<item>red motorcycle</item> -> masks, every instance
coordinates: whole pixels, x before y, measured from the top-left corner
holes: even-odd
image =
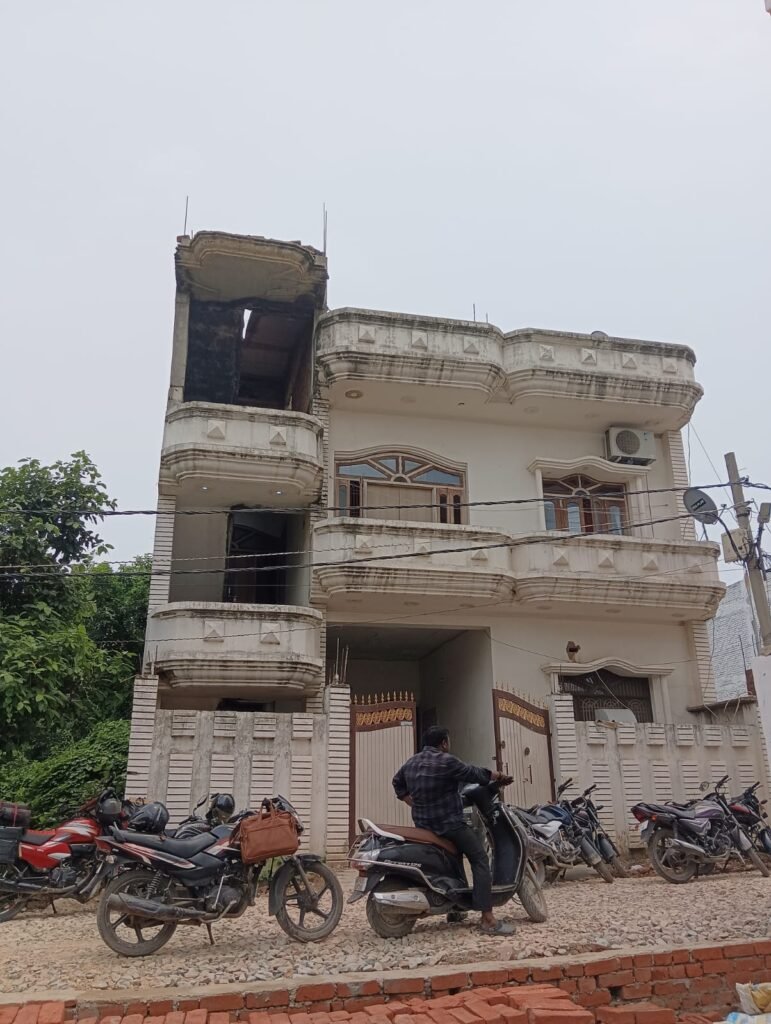
[[[97,856],[96,838],[105,834],[111,825],[128,820],[133,807],[118,796],[111,785],[107,785],[98,796],[87,802],[75,812],[73,818],[50,830],[29,829],[30,809],[16,804],[0,803],[0,922],[12,919],[33,901],[48,900],[53,905],[54,899],[68,897],[84,903],[91,899],[108,879],[105,862]]]

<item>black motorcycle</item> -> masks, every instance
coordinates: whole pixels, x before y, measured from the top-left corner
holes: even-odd
[[[242,812],[225,824],[215,824],[187,838],[170,837],[163,833],[169,817],[167,812],[155,820],[156,835],[115,828],[97,843],[115,874],[107,885],[97,911],[97,925],[101,938],[112,950],[126,956],[144,956],[155,952],[168,942],[179,925],[205,925],[212,941],[211,924],[222,919],[238,917],[254,904],[258,881],[265,864],[245,864],[235,828],[250,812]],[[304,942],[323,940],[334,930],[342,915],[343,895],[337,876],[314,854],[300,854],[279,858],[279,868],[269,879],[269,912],[292,939]],[[299,835],[303,828],[295,809],[284,797],[276,796],[270,802],[277,810],[292,814]]]
[[[756,782],[737,797],[732,798],[729,802],[730,810],[747,833],[756,850],[767,855],[771,855],[771,830],[766,824],[769,816],[765,810],[766,800],[759,800],[757,793],[761,782]]]
[[[595,807],[587,798],[595,787],[591,787],[582,796],[571,801],[562,798],[563,794],[572,785],[573,781],[570,777],[558,787],[556,802],[533,807],[521,814],[533,836],[544,848],[539,867],[546,882],[551,883],[564,876],[568,869],[582,863],[595,870],[605,882],[612,883],[614,879],[612,857],[617,855],[617,851],[599,824]],[[602,842],[603,838],[607,839],[607,846]]]
[[[367,919],[373,930],[382,938],[399,938],[407,935],[421,918],[471,910],[472,890],[468,883],[459,850],[448,840],[424,829],[377,824],[361,818],[358,825],[364,834],[354,846],[349,859],[359,874],[348,903],[367,897]],[[464,806],[476,808],[479,818],[480,837],[490,850],[493,879],[493,905],[498,908],[517,896],[531,919],[542,923],[547,917],[546,903],[528,859],[528,838],[516,814],[500,800],[501,782],[464,787],[463,795]]]
[[[623,860],[618,849],[604,828],[599,818],[599,811],[603,810],[602,805],[596,806],[591,798],[591,793],[597,788],[595,784],[585,790],[582,795],[571,802],[578,824],[587,831],[592,842],[617,878],[626,878],[630,877],[629,869]]]
[[[656,873],[667,881],[676,884],[686,883],[695,876],[711,873],[716,867],[726,866],[730,858],[747,859],[767,878],[769,872],[731,808],[723,792],[723,788],[730,778],[726,775],[716,783],[714,791],[686,804],[671,802],[664,804],[642,802],[632,808],[633,815],[642,824],[641,837],[647,846],[650,861]]]

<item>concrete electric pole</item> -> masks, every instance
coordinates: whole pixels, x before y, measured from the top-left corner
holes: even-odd
[[[748,555],[745,564],[760,635],[761,655],[771,654],[771,610],[761,564],[762,555],[752,533],[749,505],[745,497],[735,454],[730,452],[724,456],[739,528],[744,531],[746,538],[746,548]]]

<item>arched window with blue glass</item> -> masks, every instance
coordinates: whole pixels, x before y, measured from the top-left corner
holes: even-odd
[[[460,525],[467,522],[466,467],[414,449],[379,449],[336,456],[335,469],[337,515],[404,521],[443,523]]]
[[[561,479],[543,480],[545,524],[547,530],[564,531],[573,534],[607,534],[624,535],[628,526],[626,491],[623,484],[599,482],[581,473]]]

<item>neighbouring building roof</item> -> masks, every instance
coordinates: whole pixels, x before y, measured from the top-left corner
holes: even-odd
[[[728,587],[715,618],[709,627],[713,641],[713,666],[718,699],[726,699],[747,694],[747,670],[751,669],[753,659],[758,652],[756,628],[752,606],[746,583],[743,579]],[[767,581],[767,589],[771,597],[771,581]]]

